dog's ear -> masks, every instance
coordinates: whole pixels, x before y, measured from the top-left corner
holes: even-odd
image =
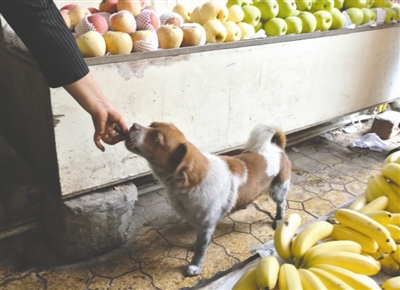
[[[191,167],[191,161],[187,158],[188,148],[187,144],[186,143],[182,143],[177,147],[172,156],[172,160],[173,164],[177,164],[176,165],[175,173],[179,173],[186,170]]]

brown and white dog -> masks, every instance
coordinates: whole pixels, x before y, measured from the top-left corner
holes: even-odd
[[[187,140],[181,131],[171,123],[154,122],[148,128],[135,123],[130,129],[125,143],[128,150],[141,156],[147,160],[153,173],[165,188],[167,198],[174,210],[197,229],[197,237],[192,260],[186,273],[191,276],[200,274],[206,250],[216,226],[220,219],[233,211],[244,208],[263,192],[268,192],[277,205],[277,211],[273,225],[274,230],[279,221],[284,217],[286,196],[289,189],[291,169],[290,163],[284,151],[286,140],[285,134],[274,126],[268,125],[257,125],[252,131],[242,154],[234,156],[223,156],[203,153]]]

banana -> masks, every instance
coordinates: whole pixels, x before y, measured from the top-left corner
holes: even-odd
[[[389,203],[387,209],[389,211],[393,213],[400,213],[400,186],[394,183],[388,183],[390,188],[393,190],[387,192],[387,196],[389,197]]]
[[[365,206],[359,210],[359,212],[364,214],[370,212],[376,211],[383,210],[388,206],[389,198],[386,196],[380,196],[369,203]]]
[[[371,238],[377,241],[386,241],[390,238],[390,234],[386,228],[380,224],[369,217],[365,215],[358,212],[347,209],[340,208],[335,212],[335,216],[336,220],[338,220],[340,224],[344,225],[358,231]]]
[[[258,290],[258,287],[256,281],[256,267],[252,267],[246,271],[242,276],[235,284],[232,289],[233,290]]]
[[[396,276],[400,275],[400,268],[399,263],[397,263],[395,259],[390,255],[388,255],[388,256],[381,260],[379,262],[381,266],[382,271],[391,276]]]
[[[400,226],[400,213],[392,213],[392,219],[391,224],[398,226]]]
[[[302,230],[294,239],[292,245],[292,254],[296,259],[300,260],[306,252],[308,250],[313,246],[320,240],[324,239],[330,235],[333,228],[333,225],[325,221],[319,221],[309,225]]]
[[[303,289],[314,290],[328,290],[319,278],[312,272],[306,269],[298,269],[298,271],[302,285]]]
[[[349,285],[347,284],[336,276],[331,274],[328,272],[318,268],[309,268],[308,270],[310,271],[318,277],[328,290],[329,289],[354,289]]]
[[[353,202],[349,207],[349,209],[353,210],[358,211],[367,205],[368,201],[369,202],[367,198],[366,193],[364,194],[360,194]]]
[[[385,227],[389,232],[391,236],[394,240],[400,240],[400,226],[397,226],[392,224],[389,224],[385,225]]]
[[[381,285],[382,290],[400,290],[400,276],[396,276],[388,279]]]
[[[316,256],[322,253],[334,251],[342,251],[355,253],[360,254],[362,250],[362,249],[361,245],[356,242],[348,240],[341,240],[337,241],[327,242],[319,244],[318,244],[310,248],[305,254],[303,258],[304,263],[307,268],[307,262],[311,260]]]
[[[380,290],[379,285],[371,278],[365,275],[356,274],[352,271],[339,267],[331,265],[325,264],[320,264],[313,267],[323,270],[336,276],[350,286],[355,289],[376,290]]]
[[[361,233],[346,226],[342,225],[334,225],[330,236],[336,240],[348,240],[353,241],[361,245],[362,249],[362,251],[369,253],[375,253],[378,249],[379,247],[377,242],[371,238]]]
[[[301,219],[300,215],[296,214],[291,214],[286,216],[281,220],[276,229],[274,236],[274,244],[276,251],[281,258],[289,261],[292,257],[291,246],[294,235],[301,223]]]
[[[378,261],[384,258],[384,255],[382,254],[378,251],[377,251],[374,253],[361,252],[362,255],[369,256],[373,258],[377,261]]]
[[[354,253],[342,251],[332,251],[330,252],[321,253],[318,255],[313,257],[307,262],[308,267],[312,267],[318,264],[327,264],[336,266],[344,268],[352,271],[358,274],[368,275],[374,275],[379,272],[380,268],[378,263],[374,258]]]
[[[278,261],[276,257],[272,256],[269,256],[262,258],[258,263],[256,267],[256,272],[255,276],[257,284],[259,289],[273,289],[276,285],[280,266]]]
[[[365,191],[365,195],[367,200],[367,202],[369,202],[373,201],[376,197],[374,196],[370,187],[367,187]]]
[[[392,221],[392,215],[390,212],[386,211],[372,211],[374,212],[369,212],[364,214],[366,215],[379,223],[384,226],[391,223]]]
[[[400,186],[400,164],[394,163],[387,163],[389,164],[385,164],[381,169],[381,172],[385,177],[386,178]]]
[[[400,264],[400,245],[398,244],[397,243],[396,248],[395,252],[392,255],[393,259],[398,263]]]
[[[379,197],[383,195],[385,195],[385,193],[380,184],[381,183],[384,181],[386,182],[386,180],[383,175],[380,172],[378,173],[373,174],[368,178],[367,183],[367,187],[371,192],[374,198],[374,199]]]
[[[398,163],[395,161],[398,161],[400,157],[400,150],[398,151],[397,151],[393,153],[386,157],[385,161],[384,162],[385,164],[392,163]]]
[[[300,276],[297,269],[294,265],[288,263],[284,263],[280,268],[278,281],[279,287],[280,290],[291,290],[293,289],[300,290],[304,289],[302,287]]]
[[[395,252],[396,248],[396,244],[392,237],[388,239],[389,240],[385,242],[379,241],[377,241],[379,248],[379,249],[381,253],[390,254]]]

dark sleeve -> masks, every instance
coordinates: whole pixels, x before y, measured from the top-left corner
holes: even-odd
[[[47,81],[49,86],[54,88],[70,84],[84,77],[89,71],[88,67],[83,59],[74,39],[71,33],[65,23],[58,9],[52,0],[0,0],[0,12],[7,22],[21,39],[35,59],[42,71]]]

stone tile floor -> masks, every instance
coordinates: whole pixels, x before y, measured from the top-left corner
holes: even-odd
[[[195,277],[185,277],[183,273],[192,255],[190,249],[195,239],[195,231],[171,210],[162,194],[162,190],[159,190],[140,196],[135,207],[133,227],[127,243],[110,253],[77,264],[56,266],[58,261],[52,262],[53,257],[47,258],[47,266],[36,265],[37,255],[41,255],[40,247],[46,247],[45,244],[35,243],[41,232],[28,233],[2,241],[0,284],[1,290],[22,289],[59,289],[169,289],[192,288],[200,279],[209,279],[218,272],[227,270],[237,263],[245,260],[253,255],[250,251],[252,245],[260,245],[273,239],[272,218],[275,214],[275,204],[266,196],[261,196],[246,209],[232,214],[221,221],[214,235],[206,256],[205,263],[201,276]],[[287,199],[287,213],[294,212],[301,214],[303,225],[324,215],[364,191],[368,176],[379,169],[389,150],[400,145],[400,136],[385,142],[388,146],[383,152],[375,152],[368,149],[351,148],[347,146],[370,127],[364,125],[360,132],[353,134],[344,134],[340,131],[332,132],[332,142],[320,136],[286,149],[293,166],[291,186]]]

